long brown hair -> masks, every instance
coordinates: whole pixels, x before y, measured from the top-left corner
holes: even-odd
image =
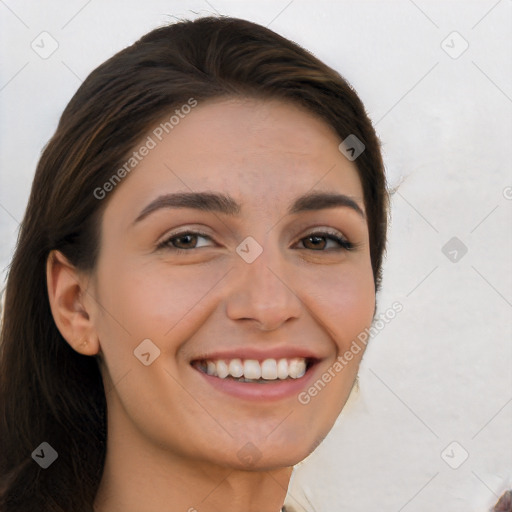
[[[192,97],[199,102],[216,97],[244,96],[281,99],[296,102],[322,118],[344,139],[354,134],[366,147],[355,162],[362,183],[369,231],[371,259],[376,289],[379,285],[387,222],[387,194],[379,141],[362,103],[354,90],[339,74],[294,43],[259,25],[241,19],[208,17],[178,23],[154,30],[101,65],[89,75],[64,110],[55,133],[45,148],[39,161],[13,259],[9,269],[0,342],[0,511],[5,512],[49,511],[56,512],[91,512],[102,473],[106,450],[106,397],[96,357],[88,357],[75,352],[63,338],[53,321],[47,293],[46,263],[50,250],[59,249],[76,268],[85,271],[94,269],[98,253],[101,216],[109,198],[98,199],[93,192],[103,186],[153,125]],[[48,469],[41,468],[32,457],[33,451],[46,441],[59,455]]]

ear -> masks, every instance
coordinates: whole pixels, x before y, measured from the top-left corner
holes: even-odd
[[[97,354],[100,349],[99,340],[92,322],[90,313],[85,309],[83,298],[87,291],[86,280],[59,250],[50,251],[47,261],[47,286],[50,305],[53,317],[57,327],[62,335],[73,349],[81,354],[91,356]]]

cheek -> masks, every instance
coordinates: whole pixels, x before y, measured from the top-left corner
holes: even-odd
[[[201,325],[203,319],[211,313],[207,295],[218,285],[222,285],[222,278],[226,271],[194,271],[191,266],[172,267],[165,264],[140,266],[136,269],[121,262],[103,274],[102,288],[99,296],[102,303],[101,314],[97,327],[101,348],[106,364],[106,388],[116,387],[123,403],[134,418],[147,408],[144,404],[149,393],[156,398],[157,389],[164,394],[161,398],[165,403],[168,398],[166,394],[171,390],[177,407],[184,411],[192,406],[186,402],[190,395],[183,394],[165,369],[177,376],[183,369],[178,365],[177,354],[181,347]],[[137,358],[135,352],[145,339],[150,339],[159,352],[150,344],[151,353],[158,354],[155,364],[144,366]],[[145,419],[141,416],[140,420],[143,424]]]
[[[375,303],[375,289],[371,265],[362,263],[358,265],[353,265],[316,274],[301,285],[307,290],[304,301],[310,311],[314,314],[336,344],[339,352],[344,352],[357,337],[362,332],[370,326],[374,315]]]
[[[220,268],[199,269],[192,266],[170,266],[161,261],[139,266],[120,263],[103,274],[101,298],[107,315],[103,315],[103,328],[107,343],[115,350],[114,344],[109,341],[113,339],[128,339],[132,350],[145,338],[155,340],[161,351],[178,349],[173,346],[172,340],[183,339],[176,334],[190,328],[190,319],[199,313],[207,303],[206,296],[217,284],[221,285],[223,276],[227,270]],[[117,343],[118,348],[124,345]]]

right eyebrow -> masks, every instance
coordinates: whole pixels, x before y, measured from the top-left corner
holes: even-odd
[[[134,224],[142,220],[153,212],[162,208],[191,208],[206,211],[213,211],[230,215],[236,215],[240,213],[241,206],[231,197],[223,194],[204,192],[197,193],[191,192],[182,192],[163,195],[159,197],[147,205],[141,212],[135,220]]]

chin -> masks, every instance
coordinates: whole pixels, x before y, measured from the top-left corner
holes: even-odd
[[[231,458],[228,465],[234,469],[254,471],[267,471],[287,467],[291,467],[301,462],[305,459],[316,449],[326,436],[329,430],[328,428],[324,433],[320,434],[314,438],[307,438],[299,432],[292,433],[284,439],[277,439],[273,442],[265,441],[267,442],[258,443],[247,441],[237,450],[235,459]]]
[[[290,468],[303,461],[311,452],[307,450],[306,451],[291,453],[273,454],[270,456],[266,456],[262,455],[252,459],[248,456],[241,460],[237,459],[231,461],[226,465],[232,469],[244,471],[257,471],[261,472],[268,471],[273,471],[285,468]]]

